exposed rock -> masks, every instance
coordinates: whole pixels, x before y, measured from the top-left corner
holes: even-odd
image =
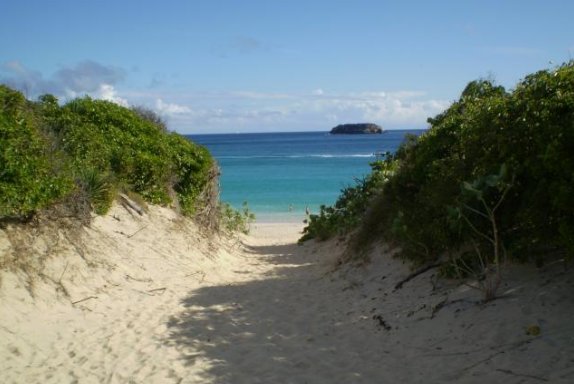
[[[359,123],[355,124],[341,124],[333,128],[330,132],[332,134],[379,134],[383,133],[383,129],[376,124],[370,123]]]

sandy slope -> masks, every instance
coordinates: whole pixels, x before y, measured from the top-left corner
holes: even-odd
[[[434,281],[431,271],[414,279],[397,291],[393,286],[410,271],[381,247],[373,252],[373,261],[368,267],[332,270],[341,248],[336,243],[296,245],[301,226],[292,224],[256,224],[253,235],[240,241],[221,239],[206,241],[194,225],[159,207],[141,218],[118,206],[106,217],[96,219],[90,229],[80,230],[81,240],[60,232],[56,241],[53,233],[37,233],[28,238],[0,230],[0,256],[8,257],[18,239],[27,241],[17,249],[26,251],[42,274],[31,288],[23,273],[3,272],[0,301],[0,383],[377,383],[502,382],[507,383],[574,382],[574,273],[554,264],[541,272],[523,267],[520,275],[510,269],[505,277],[507,296],[486,305],[476,305],[480,295],[465,286]],[[533,324],[541,328],[540,336],[527,335],[525,329]]]

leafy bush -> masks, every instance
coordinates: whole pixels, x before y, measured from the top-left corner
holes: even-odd
[[[213,171],[216,166],[215,162],[206,148],[198,145],[175,133],[172,133],[167,136],[168,146],[170,150],[170,155],[171,169],[170,173],[172,187],[178,196],[181,210],[188,215],[194,214],[198,205],[201,206],[215,204],[217,202],[210,202],[208,194],[209,190],[209,185],[217,174]]]
[[[52,130],[59,138],[61,147],[72,157],[75,169],[93,169],[104,175],[111,174],[118,185],[125,185],[131,190],[139,194],[147,201],[154,204],[171,204],[174,192],[184,215],[193,215],[199,197],[208,180],[207,176],[214,165],[214,161],[207,150],[174,133],[168,133],[162,121],[150,111],[139,109],[131,110],[107,101],[85,98],[73,100],[46,118]]]
[[[378,194],[384,184],[393,174],[396,164],[387,154],[387,159],[378,161],[371,163],[372,172],[365,178],[355,180],[356,184],[343,189],[334,206],[329,206],[321,205],[319,215],[310,215],[308,224],[305,228],[303,237],[299,240],[302,242],[313,238],[322,241],[336,235],[343,235],[356,228],[360,221],[372,202],[372,198]]]
[[[227,203],[221,203],[219,207],[221,224],[224,229],[229,232],[236,232],[238,231],[245,234],[248,234],[250,230],[250,226],[255,220],[255,215],[249,210],[247,202],[244,202],[241,210],[237,210]]]
[[[497,174],[503,165],[513,187],[497,209],[497,230],[510,256],[522,260],[540,257],[550,251],[572,251],[571,246],[574,235],[574,207],[569,200],[574,191],[574,63],[568,63],[554,70],[542,71],[526,77],[511,94],[485,80],[470,82],[458,101],[443,113],[429,120],[431,128],[418,139],[405,143],[394,156],[399,165],[395,176],[386,184],[382,195],[384,210],[370,213],[379,217],[378,231],[383,237],[401,244],[404,256],[417,262],[425,262],[436,259],[443,253],[455,253],[472,242],[477,242],[482,249],[488,241],[485,237],[477,236],[477,231],[492,239],[494,232],[491,223],[478,215],[466,216],[465,222],[453,223],[448,208],[464,203],[472,209],[480,209],[484,201],[489,207],[500,198],[500,191],[495,188],[486,189],[482,196],[471,203],[466,196],[469,190],[461,187]],[[495,257],[495,252],[489,252],[489,260]],[[362,231],[373,231],[372,227]]]
[[[0,86],[0,210],[0,218],[28,216],[59,201],[87,198],[95,213],[106,213],[115,197],[115,191],[121,189],[139,194],[148,202],[163,205],[177,203],[185,215],[193,215],[198,205],[214,202],[203,198],[212,181],[215,162],[207,150],[174,133],[168,133],[162,120],[151,111],[140,108],[129,109],[107,101],[93,100],[88,97],[73,100],[61,107],[53,95],[42,95],[36,103],[26,101],[22,94],[4,86]]]
[[[33,110],[21,93],[12,90],[0,84],[0,219],[27,217],[57,201],[71,191],[73,186],[72,180],[59,157],[59,153],[50,149],[49,142],[37,123]]]
[[[57,111],[57,116],[51,116],[49,127],[59,136],[61,148],[70,155],[76,169],[93,169],[103,173],[113,173],[117,180],[125,183],[152,203],[167,204],[170,200],[167,190],[170,165],[166,140],[162,136],[162,132],[150,122],[139,117],[135,112],[110,102],[90,99],[86,98],[73,100]]]
[[[428,120],[431,128],[418,138],[408,138],[389,160],[395,172],[377,189],[374,197],[368,199],[369,205],[358,218],[352,215],[335,218],[336,212],[325,208],[323,216],[312,218],[307,233],[330,235],[350,219],[361,224],[353,242],[358,248],[368,243],[364,239],[382,238],[401,246],[402,256],[416,263],[432,262],[447,254],[454,258],[473,248],[480,250],[488,264],[497,259],[491,240],[497,236],[498,246],[514,259],[543,261],[545,256],[554,253],[574,255],[574,205],[571,200],[574,193],[574,61],[554,69],[541,71],[528,76],[511,93],[485,79],[470,82],[458,100],[442,113]],[[513,185],[509,190],[488,186],[493,176],[500,174],[501,167],[505,169],[505,177],[499,185]],[[481,182],[480,196],[469,194],[469,187],[478,188]],[[453,208],[460,213],[457,219],[452,216]],[[496,206],[495,213],[487,211]],[[359,201],[364,197],[352,197]],[[357,188],[358,195],[364,192]]]
[[[150,122],[163,131],[166,132],[168,131],[166,122],[158,115],[153,111],[145,107],[141,106],[134,106],[130,108],[141,118]]]

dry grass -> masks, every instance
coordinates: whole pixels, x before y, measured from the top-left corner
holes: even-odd
[[[67,289],[61,283],[62,278],[51,276],[46,273],[46,264],[49,259],[56,256],[62,248],[72,246],[75,252],[84,258],[85,250],[82,245],[81,236],[87,217],[78,217],[70,214],[69,207],[61,205],[40,213],[28,222],[3,224],[0,228],[0,243],[3,247],[3,251],[0,257],[0,270],[5,270],[22,274],[26,288],[32,297],[35,293],[35,288],[38,281],[50,281],[56,285],[56,290],[68,297]]]

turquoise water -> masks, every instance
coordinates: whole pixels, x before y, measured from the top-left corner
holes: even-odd
[[[221,200],[225,201],[239,209],[244,201],[248,202],[249,209],[255,213],[258,222],[298,221],[303,220],[307,206],[312,213],[318,212],[320,204],[330,205],[335,202],[341,189],[354,184],[355,178],[361,178],[370,172],[369,163],[375,160],[374,153],[396,150],[407,133],[420,134],[421,130],[397,130],[378,135],[331,135],[325,132],[270,133],[196,135],[187,136],[192,140],[207,147],[219,163],[222,173],[220,181]]]

